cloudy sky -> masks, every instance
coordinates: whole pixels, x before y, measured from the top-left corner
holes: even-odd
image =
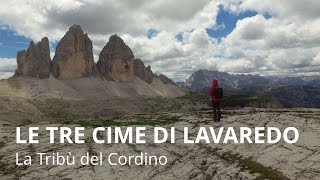
[[[140,58],[157,73],[162,73],[176,80],[184,80],[197,70],[202,69],[225,71],[231,73],[251,73],[265,75],[291,76],[320,74],[320,0],[198,0],[106,0],[102,1],[98,0],[0,0],[0,78],[5,78],[12,75],[16,67],[16,52],[27,48],[31,40],[38,41],[46,35],[49,39],[53,57],[56,44],[72,24],[79,24],[89,35],[94,45],[95,62],[100,51],[107,42],[110,35],[117,34],[121,36],[134,52],[136,58]]]

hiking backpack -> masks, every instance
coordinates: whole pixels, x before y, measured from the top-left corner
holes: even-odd
[[[221,99],[222,99],[223,95],[223,89],[220,87],[216,87],[214,90],[214,98]]]

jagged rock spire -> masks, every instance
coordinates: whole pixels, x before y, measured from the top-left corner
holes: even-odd
[[[148,83],[152,83],[154,76],[154,75],[151,69],[151,66],[145,67],[144,63],[139,59],[135,59],[133,64],[134,66],[134,74],[140,78],[141,79]]]
[[[92,43],[90,39],[87,34],[85,34],[79,25],[74,25],[69,28],[69,30],[66,34],[57,45],[55,56],[52,62],[52,73],[55,78],[63,79],[74,78],[90,77],[94,74],[93,70],[95,65],[93,60]]]
[[[47,37],[45,37],[39,42],[35,45],[33,41],[30,42],[30,45],[26,52],[25,50],[17,52],[17,68],[15,74],[15,76],[31,77],[40,78],[49,78],[51,73],[51,63],[49,46],[49,42]]]
[[[133,75],[133,63],[132,61],[134,58],[133,52],[131,50],[124,42],[120,37],[116,35],[112,35],[109,39],[109,41],[104,47],[101,52],[99,56],[99,60],[97,63],[97,67],[102,76],[109,80],[121,81],[125,81],[130,80],[130,77],[134,76]]]

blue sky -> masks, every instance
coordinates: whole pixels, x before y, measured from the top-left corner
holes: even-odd
[[[16,56],[17,51],[23,50],[27,48],[29,46],[30,40],[30,39],[23,36],[18,35],[17,33],[12,30],[11,30],[6,26],[2,26],[2,28],[0,28],[0,57],[5,58],[12,58]]]
[[[237,21],[245,18],[250,17],[257,15],[257,12],[252,11],[248,11],[237,13],[233,13],[229,11],[225,10],[225,9],[223,6],[219,6],[219,12],[217,16],[217,22],[216,20],[217,26],[217,27],[213,29],[206,29],[209,36],[217,39],[220,40],[225,37],[233,31],[236,26]]]

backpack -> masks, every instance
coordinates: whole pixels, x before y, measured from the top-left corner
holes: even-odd
[[[216,87],[214,90],[214,96],[213,94],[214,98],[221,99],[222,99],[223,95],[223,89],[220,87]]]

